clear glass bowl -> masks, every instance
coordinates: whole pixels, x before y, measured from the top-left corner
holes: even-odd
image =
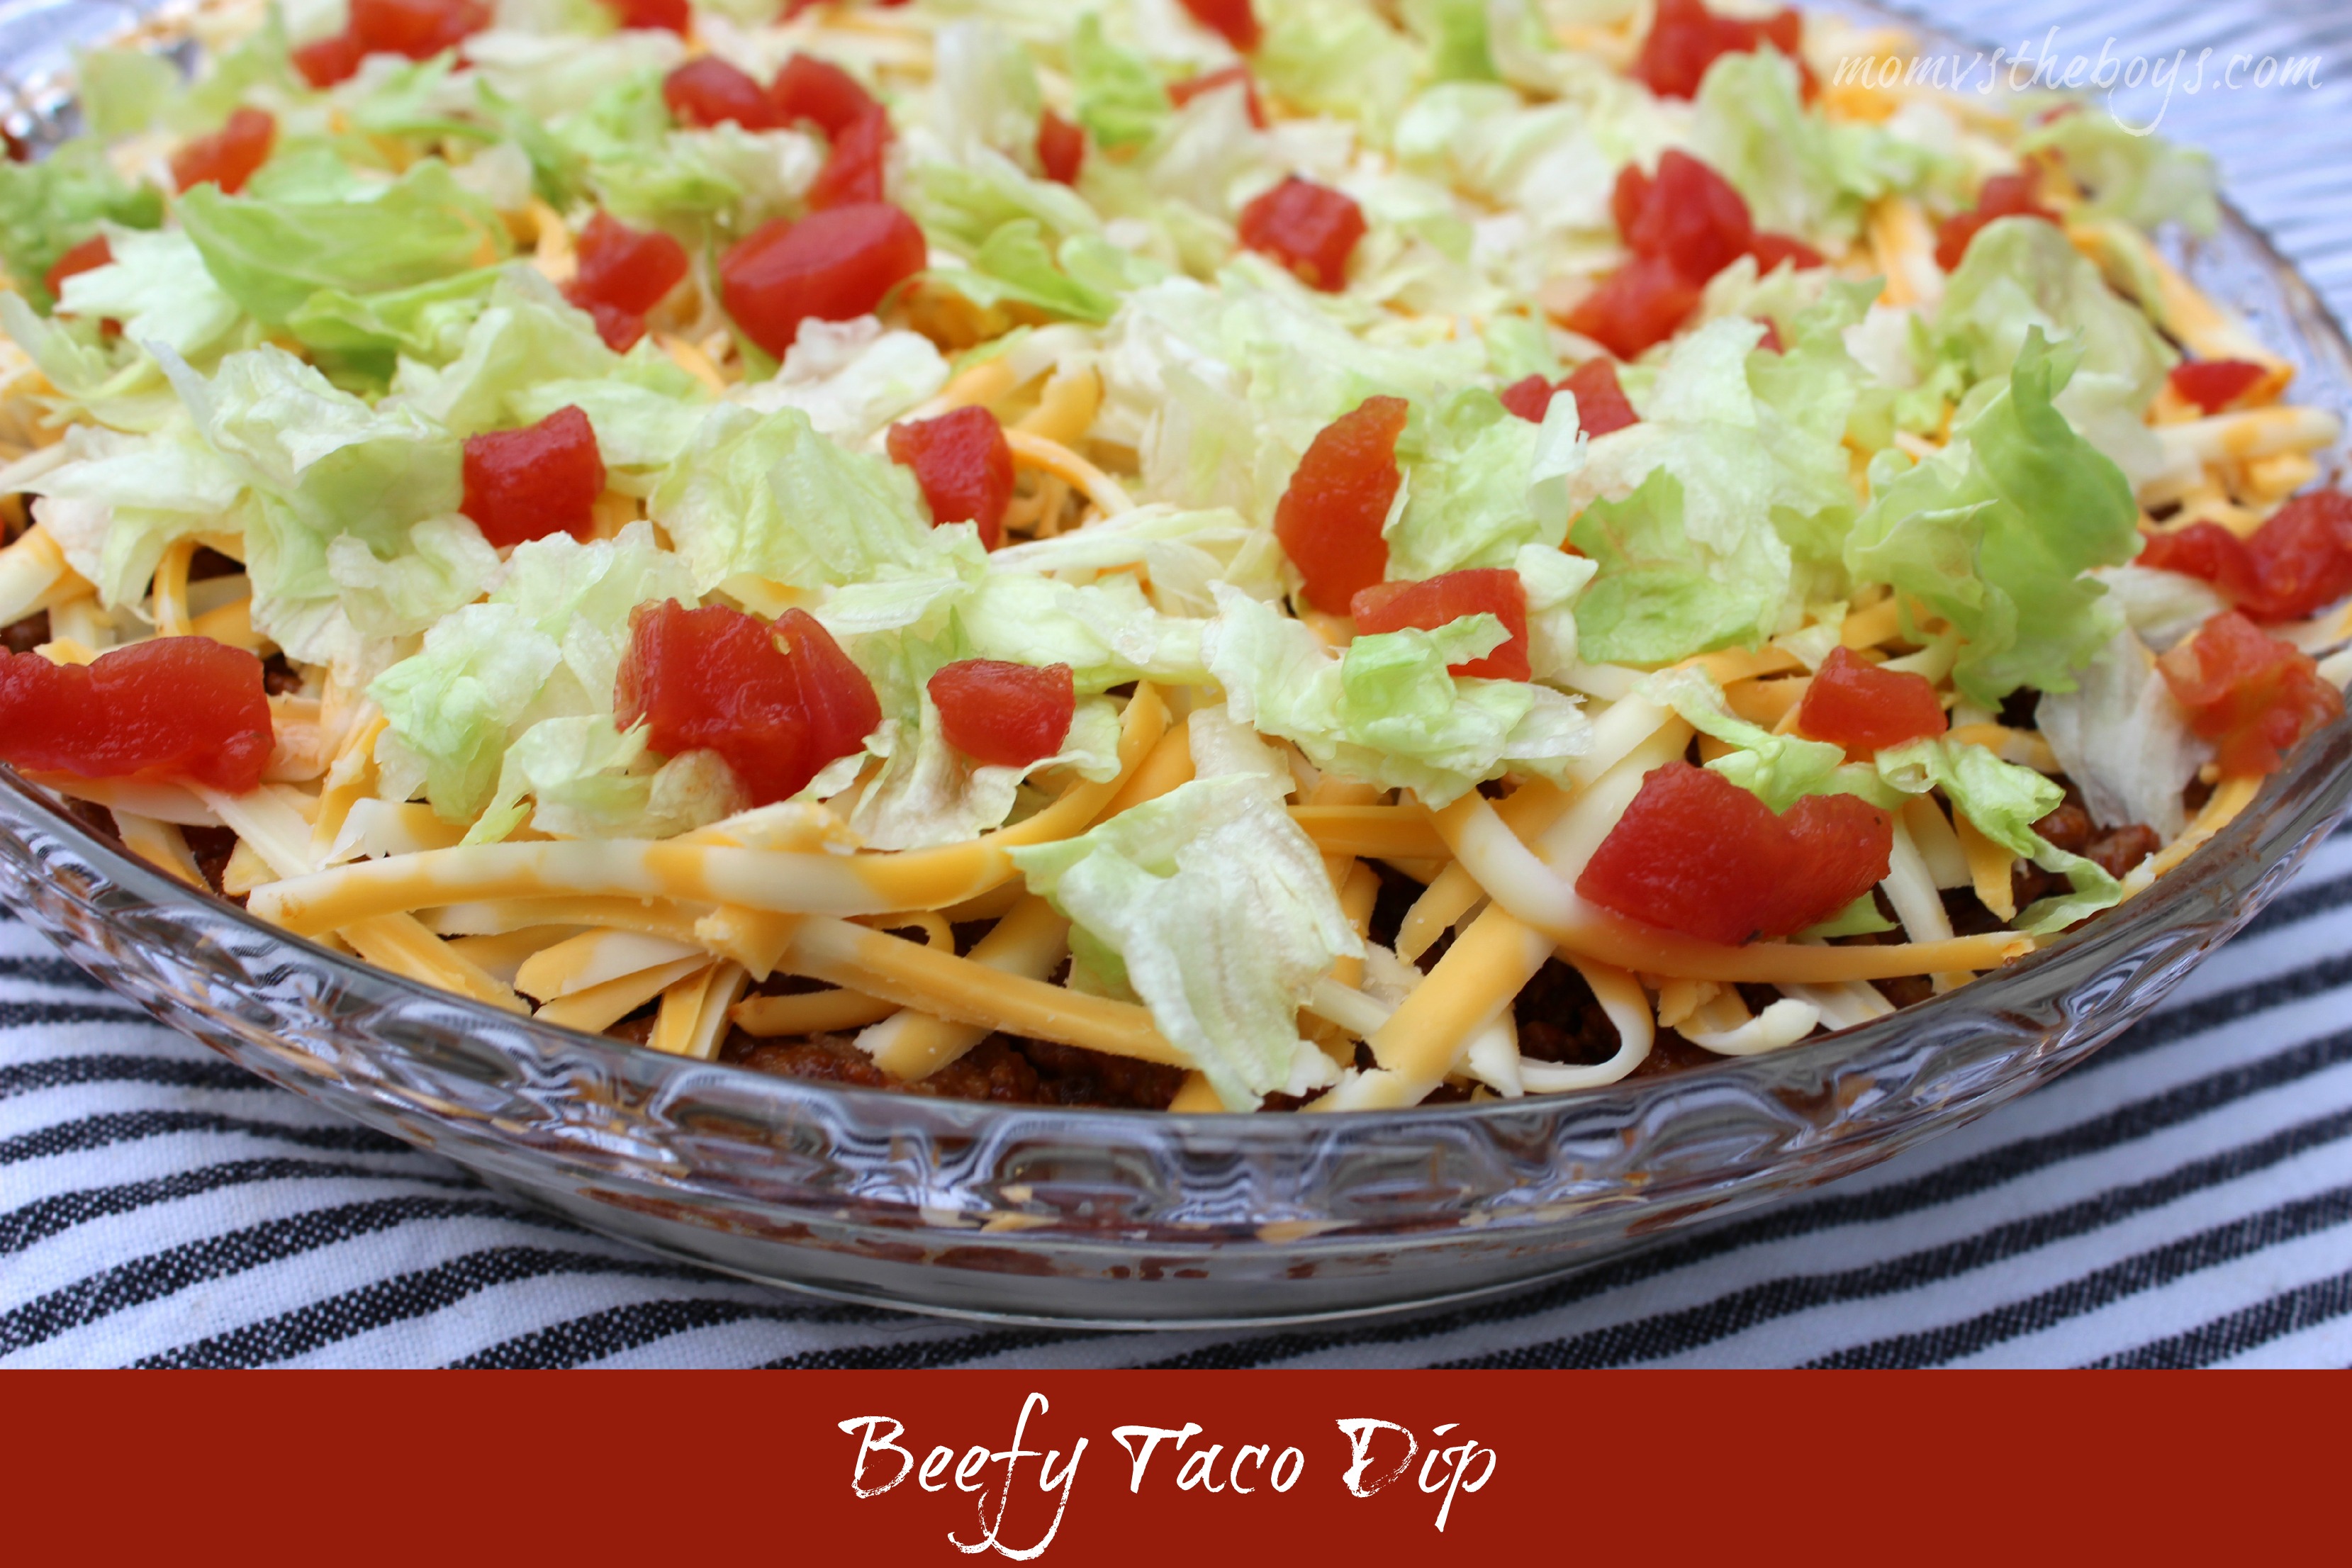
[[[652,1249],[763,1281],[864,1301],[979,1317],[1135,1326],[1300,1321],[1461,1299],[1578,1268],[1666,1233],[1841,1177],[1974,1118],[2064,1070],[2130,1025],[2266,902],[2352,797],[2352,722],[2311,739],[2242,817],[2147,894],[2005,971],[1870,1025],[1775,1053],[1554,1098],[1375,1113],[1244,1116],[1080,1110],[933,1100],[773,1078],[539,1024],[431,990],[301,941],[172,880],[99,838],[0,768],[0,895],[91,973],[151,1012],[269,1080],[467,1166],[495,1184]],[[2325,309],[2263,240],[2233,216],[2222,235],[2179,255],[2191,276],[2298,363],[2301,398],[2352,411],[2352,351]],[[66,98],[36,80],[17,103],[50,118]]]

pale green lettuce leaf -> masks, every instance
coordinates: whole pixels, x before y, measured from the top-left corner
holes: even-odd
[[[878,457],[848,451],[817,432],[805,413],[790,407],[764,416],[723,405],[714,409],[692,445],[662,477],[649,499],[649,514],[667,531],[702,592],[737,574],[751,574],[790,586],[810,588],[867,580],[886,564],[915,564],[929,555],[930,524],[910,471]]]
[[[1885,582],[1951,624],[1964,637],[1953,678],[1963,695],[1991,705],[2022,684],[2051,692],[2074,689],[2073,671],[2093,658],[2121,624],[2101,584],[2084,574],[2092,567],[2121,563],[2138,551],[2137,509],[2123,474],[2068,425],[2053,405],[2075,350],[2050,348],[2034,328],[2004,388],[1957,430],[1948,448],[1913,468],[1893,448],[1872,462],[1873,501],[1853,527],[1845,563],[1857,582]]]
[[[1996,381],[2016,363],[2030,333],[2037,331],[2054,342],[2071,336],[2080,339],[2080,363],[2057,399],[2058,411],[2137,484],[2154,477],[2164,467],[2161,446],[2145,425],[2146,410],[2179,356],[2158,334],[2142,311],[2110,290],[2095,265],[2076,251],[2059,226],[2029,217],[1999,220],[1979,232],[1948,281],[1936,325],[1945,353],[1963,363],[1976,382]]]
[[[1437,81],[1492,81],[1500,79],[1489,45],[1488,0],[1406,0],[1402,11],[1408,26],[1429,50],[1428,76]]]
[[[2017,142],[2021,156],[2053,150],[2063,155],[2068,171],[2092,194],[2085,210],[2094,216],[2117,217],[2147,231],[2176,221],[2197,236],[2211,236],[2219,227],[2216,169],[2210,154],[2150,133],[2134,133],[2112,114],[2086,109],[2062,114],[2028,129]]]
[[[840,323],[806,319],[774,376],[733,389],[731,399],[764,414],[790,406],[803,411],[818,432],[856,445],[938,394],[950,376],[950,365],[929,339],[903,329],[884,330],[877,317],[868,316]]]
[[[692,830],[732,815],[747,803],[740,783],[724,760],[708,750],[689,752],[655,765],[642,726],[622,733],[608,714],[566,716],[543,720],[523,731],[505,752],[492,801],[465,837],[467,843],[499,842],[528,819],[537,830],[565,837],[659,839]]]
[[[1223,689],[1234,718],[1297,744],[1318,767],[1389,787],[1411,787],[1431,806],[1442,806],[1486,781],[1515,769],[1557,778],[1590,743],[1589,723],[1572,700],[1545,687],[1523,682],[1454,678],[1446,668],[1490,653],[1507,635],[1492,616],[1467,616],[1434,632],[1410,630],[1357,637],[1341,657],[1332,657],[1308,627],[1228,586],[1217,587],[1219,613],[1202,636],[1206,664]]]
[[[1550,526],[1531,509],[1528,498],[1539,426],[1509,413],[1490,390],[1471,386],[1432,404],[1417,405],[1397,446],[1397,458],[1405,476],[1404,504],[1385,528],[1391,578],[1417,581],[1469,567],[1510,565],[1523,544],[1559,545],[1565,520]]]
[[[2044,900],[2020,912],[2015,929],[2033,934],[2053,933],[2120,900],[2120,883],[2095,862],[2055,847],[2035,831],[2032,825],[2064,802],[2062,787],[2031,769],[2004,763],[1985,748],[1940,737],[1916,741],[1880,752],[1874,762],[1879,774],[1892,787],[1915,795],[1937,787],[1988,838],[2044,869],[2069,878],[2074,892]]]
[[[461,515],[423,520],[409,529],[404,548],[383,559],[355,534],[338,534],[326,543],[326,564],[352,625],[362,637],[387,638],[423,633],[446,615],[482,595],[500,569],[499,556],[470,521]]]
[[[1693,135],[1695,153],[1730,182],[1748,202],[1757,227],[1811,239],[1849,240],[1858,232],[1865,205],[1883,195],[1916,189],[1936,169],[1927,150],[1863,121],[1832,122],[1808,111],[1801,100],[1796,68],[1774,49],[1723,54],[1709,68],[1697,94]]]
[[[2147,647],[2126,626],[2083,670],[2074,692],[2044,694],[2038,701],[2035,722],[2064,773],[2081,788],[2093,820],[2107,827],[2144,822],[2168,843],[2187,826],[2183,792],[2212,755],[2212,746],[2190,732],[2186,713],[2165,682]]]
[[[252,315],[268,325],[282,325],[320,289],[362,295],[413,287],[453,276],[499,258],[511,249],[511,241],[494,211],[458,184],[446,163],[427,158],[371,199],[299,203],[222,195],[215,185],[201,185],[180,197],[179,218],[220,288]]]
[[[943,141],[951,145],[983,145],[1025,163],[1034,155],[1043,102],[1033,59],[1025,47],[1003,28],[986,21],[956,21],[940,29],[934,40],[930,122]]]
[[[149,435],[127,435],[89,427],[75,427],[67,437],[68,461],[26,485],[29,493],[79,505],[73,516],[90,524],[85,529],[52,524],[51,529],[74,568],[97,586],[103,605],[139,605],[164,550],[175,540],[218,528],[244,488],[242,475],[181,418]]]
[[[1139,144],[1150,140],[1171,110],[1163,84],[1143,58],[1118,47],[1106,37],[1099,14],[1090,11],[1079,19],[1070,43],[1071,75],[1076,92],[1076,121],[1106,150]]]
[[[1073,921],[1073,947],[1096,973],[1119,976],[1146,1003],[1162,1034],[1193,1058],[1229,1109],[1248,1109],[1288,1084],[1300,1043],[1295,1016],[1309,992],[1340,957],[1361,955],[1362,946],[1337,901],[1318,850],[1288,816],[1279,784],[1249,773],[1193,780],[1074,839],[1012,851],[1029,885]]]
[[[888,760],[860,798],[850,824],[871,849],[899,850],[964,842],[1003,825],[1013,811],[1024,780],[1048,769],[1066,766],[1079,777],[1103,783],[1118,775],[1119,712],[1116,701],[1101,697],[1080,698],[1062,747],[1053,755],[1022,767],[976,763],[946,741],[937,707],[927,691],[919,691],[916,721],[887,717],[868,749]]]
[[[136,47],[99,47],[77,50],[74,63],[78,101],[89,131],[98,137],[111,140],[146,130],[181,90],[181,74],[171,59],[163,55]]]
[[[1059,575],[1066,580],[1085,580],[1077,575],[1140,565],[1149,580],[1148,595],[1153,606],[1165,615],[1205,617],[1215,611],[1212,584],[1226,582],[1260,599],[1274,599],[1284,592],[1285,558],[1275,537],[1227,508],[1184,510],[1155,503],[1047,539],[1007,545],[990,558],[996,570]],[[1537,589],[1529,585],[1531,619]]]
[[[1579,639],[1574,605],[1598,572],[1597,563],[1548,544],[1521,545],[1513,563],[1526,595],[1531,679],[1546,681],[1571,668],[1579,659]]]
[[[163,207],[161,193],[150,185],[134,185],[116,173],[98,142],[78,138],[32,163],[0,160],[0,260],[16,290],[44,311],[53,303],[45,280],[47,272],[69,249],[110,223],[150,230],[161,225]]]
[[[401,362],[384,405],[413,409],[462,437],[521,424],[519,395],[535,384],[551,380],[597,381],[613,374],[624,362],[600,338],[590,315],[572,306],[536,268],[519,267],[506,269],[490,290],[483,310],[467,328],[458,357],[438,370],[414,359]]]
[[[1365,0],[1297,0],[1262,16],[1263,38],[1250,63],[1257,77],[1276,95],[1306,110],[1352,121],[1368,141],[1384,145],[1414,90],[1430,78],[1427,50],[1395,29]]]

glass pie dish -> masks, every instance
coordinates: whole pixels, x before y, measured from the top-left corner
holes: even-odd
[[[2128,1026],[2263,904],[2352,798],[2352,724],[2313,736],[2246,812],[2146,893],[2010,968],[1883,1019],[1783,1050],[1559,1096],[1395,1111],[1266,1117],[1072,1110],[905,1098],[682,1059],[491,1009],[410,982],[304,941],[162,876],[0,768],[0,895],[84,967],[152,1012],[265,1078],[383,1131],[445,1154],[501,1187],[657,1251],[785,1287],[933,1312],[1118,1325],[1297,1321],[1459,1299],[1574,1268],[1649,1238],[1839,1177],[1983,1113],[2072,1065]],[[2232,216],[2217,237],[2176,253],[2189,276],[2294,362],[2304,401],[2352,410],[2352,351],[2325,310],[2260,237]],[[115,29],[131,15],[121,5],[50,5],[16,14],[37,46]],[[70,96],[28,58],[0,55],[22,83],[10,128],[33,132],[70,112]]]

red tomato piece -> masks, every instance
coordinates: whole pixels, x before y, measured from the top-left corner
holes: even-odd
[[[1267,122],[1253,78],[1245,67],[1236,65],[1169,84],[1166,89],[1173,104],[1180,108],[1202,94],[1237,83],[1244,89],[1247,115],[1254,127],[1264,130]]]
[[[2222,526],[2209,521],[2199,521],[2183,529],[2144,535],[2142,550],[2135,563],[2147,568],[2173,572],[2204,580],[2242,608],[2261,593],[2257,575],[2246,542]]]
[[[667,30],[683,37],[689,33],[691,19],[690,0],[605,0],[618,15],[620,26],[625,30]]]
[[[885,198],[884,155],[892,132],[887,116],[877,108],[851,123],[834,139],[826,160],[806,197],[812,210],[878,204]]]
[[[1081,128],[1064,120],[1049,109],[1041,114],[1036,147],[1038,160],[1045,178],[1067,185],[1075,185],[1083,167],[1086,152],[1085,133]]]
[[[1838,912],[1888,875],[1893,824],[1888,814],[1850,795],[1806,796],[1777,817],[1759,798],[1722,776],[1679,760],[1649,773],[1635,798],[1581,872],[1576,885],[1579,896],[1636,921],[1727,946],[1792,934]]]
[[[769,96],[754,79],[735,66],[714,56],[705,55],[688,61],[669,72],[663,81],[663,96],[674,118],[684,127],[705,128],[731,121],[749,131],[777,129],[784,122]]]
[[[624,729],[644,721],[650,748],[667,756],[707,749],[726,760],[756,805],[796,795],[828,763],[857,752],[881,719],[880,706],[869,681],[814,618],[795,608],[772,626],[725,605],[689,610],[671,600],[638,607],[631,616],[631,642],[617,676],[614,697],[616,715]]]
[[[666,232],[631,227],[601,210],[593,214],[580,234],[576,247],[579,269],[564,291],[576,304],[594,300],[639,315],[649,311],[684,279],[688,269],[688,258],[682,244]]]
[[[1937,255],[1937,265],[1948,272],[1959,267],[1977,232],[1999,218],[2012,216],[2032,217],[2056,224],[2062,221],[2056,213],[2040,204],[2037,198],[2035,180],[2031,174],[1992,176],[1980,186],[1976,208],[1947,218],[1938,226]]]
[[[1597,357],[1580,365],[1554,387],[1538,375],[1526,378],[1500,394],[1507,409],[1531,422],[1541,423],[1555,393],[1565,390],[1577,395],[1580,426],[1589,436],[1605,435],[1640,422],[1618,383],[1613,361]]]
[[[1599,343],[1621,359],[1633,359],[1655,343],[1668,340],[1698,306],[1703,291],[1664,258],[1638,257],[1602,279],[1599,285],[1574,306],[1564,321],[1570,329]]]
[[[1795,237],[1769,231],[1759,231],[1754,237],[1751,251],[1757,261],[1759,274],[1769,274],[1785,261],[1798,271],[1825,266],[1825,258],[1811,246]]]
[[[1314,289],[1335,293],[1344,288],[1349,257],[1368,227],[1358,203],[1342,193],[1292,175],[1246,204],[1238,219],[1239,238],[1245,247],[1274,258]]]
[[[1799,729],[1806,737],[1843,746],[1850,758],[1864,760],[1886,748],[1946,732],[1949,722],[1930,681],[1916,673],[1882,669],[1859,658],[1843,647],[1834,647],[1809,682],[1799,709]]]
[[[1529,375],[1504,389],[1498,394],[1499,399],[1509,412],[1531,423],[1541,423],[1556,389],[1542,374]]]
[[[2243,361],[2221,360],[2214,361],[2184,361],[2170,371],[2169,383],[2179,395],[2209,415],[2219,413],[2267,378],[2268,371],[2260,364]]]
[[[577,405],[566,405],[530,427],[470,436],[464,444],[462,512],[475,521],[490,545],[502,548],[560,532],[583,538],[591,526],[594,503],[604,489],[605,470],[591,422]]]
[[[199,184],[215,184],[224,195],[236,195],[267,160],[275,139],[276,122],[271,115],[256,108],[241,107],[234,110],[219,132],[186,142],[171,155],[170,164],[177,191],[184,192]]]
[[[1435,630],[1458,619],[1483,613],[1496,615],[1508,634],[1508,639],[1486,656],[1447,668],[1452,676],[1527,681],[1530,677],[1525,589],[1517,573],[1509,569],[1486,568],[1457,571],[1416,583],[1385,582],[1359,591],[1350,601],[1358,635],[1371,635],[1408,628]]]
[[[1639,423],[1639,416],[1622,390],[1612,361],[1596,357],[1579,365],[1560,383],[1560,388],[1577,395],[1580,426],[1589,437],[1604,435]]]
[[[2158,668],[2173,695],[2189,712],[2192,731],[2217,743],[2217,763],[2224,775],[2263,775],[2280,769],[2284,752],[2313,731],[2341,717],[2344,706],[2341,693],[2320,674],[2311,658],[2291,645],[2268,637],[2244,616],[2232,610],[2210,618],[2195,635],[2158,658]]]
[[[1335,615],[1349,614],[1355,595],[1383,581],[1389,554],[1381,531],[1402,479],[1393,451],[1410,412],[1404,398],[1374,395],[1318,433],[1295,470],[1276,511],[1276,531],[1280,543],[1305,580],[1304,595],[1315,608]]]
[[[1786,9],[1763,21],[1749,21],[1714,15],[1698,0],[1659,0],[1652,27],[1630,73],[1660,97],[1694,98],[1712,63],[1724,54],[1755,51],[1768,44],[1796,61],[1802,30],[1798,13]],[[1799,61],[1808,97],[1811,95],[1811,78]]]
[[[309,43],[291,51],[291,61],[311,88],[323,89],[355,75],[369,50],[366,45],[348,26],[343,32]]]
[[[1626,244],[1638,256],[1668,259],[1687,280],[1701,285],[1754,247],[1757,239],[1748,205],[1737,189],[1709,166],[1675,148],[1662,154],[1654,177],[1631,163],[1621,171],[1612,193],[1612,208]]]
[[[601,300],[573,298],[572,302],[590,314],[601,340],[616,353],[625,353],[644,337],[647,329],[646,318],[641,314],[618,308]]]
[[[109,265],[113,261],[109,238],[103,233],[94,235],[68,249],[49,268],[43,280],[52,299],[60,298],[66,279]]]
[[[727,252],[720,262],[721,300],[740,328],[761,348],[780,359],[789,351],[803,320],[847,321],[871,312],[898,284],[925,268],[929,252],[921,230],[896,205],[876,203],[830,208],[798,220],[772,219]]]
[[[467,37],[488,27],[492,18],[489,7],[474,0],[351,0],[349,28],[369,53],[394,53],[415,60],[424,60],[459,45]]]
[[[1786,346],[1776,322],[1769,318],[1761,318],[1760,321],[1763,331],[1758,345],[1759,350],[1777,354],[1786,353]]]
[[[937,524],[971,520],[977,525],[982,546],[993,551],[1002,542],[1003,519],[1014,487],[1014,467],[1012,450],[994,415],[983,406],[972,404],[931,419],[894,425],[887,435],[890,459],[912,469]]]
[[[2352,593],[2352,498],[2336,491],[2316,491],[2291,500],[2244,541],[2211,521],[2199,521],[2183,530],[2147,536],[2138,564],[2193,575],[2211,584],[2255,621],[2273,622],[2304,619]]]
[[[54,664],[36,654],[0,654],[0,760],[19,767],[91,778],[129,777],[155,782],[185,781],[240,795],[259,785],[275,742],[260,661],[253,654],[200,636],[157,637],[102,653],[89,667]]]
[[[805,121],[814,123],[829,139],[835,139],[866,116],[882,112],[882,107],[854,77],[835,64],[797,50],[781,68],[768,90],[782,124]]]
[[[1236,50],[1246,53],[1255,49],[1262,32],[1254,13],[1252,0],[1181,0],[1185,9],[1201,24],[1223,37]]]
[[[972,659],[949,664],[932,675],[926,689],[940,711],[943,734],[951,745],[982,764],[1023,768],[1058,753],[1066,737],[1075,711],[1073,671],[1062,663],[1042,668],[996,660]]]

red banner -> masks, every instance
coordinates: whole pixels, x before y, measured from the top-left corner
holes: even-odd
[[[1347,1373],[842,1373],[427,1377],[424,1375],[19,1374],[5,1381],[11,1540],[26,1563],[231,1547],[258,1560],[621,1557],[804,1561],[816,1549],[892,1565],[992,1558],[1089,1565],[1496,1562],[1497,1549],[1536,1546],[1566,1563],[1633,1549],[1650,1560],[1980,1556],[2098,1562],[2294,1542],[2340,1551],[2341,1527],[2319,1517],[2340,1472],[2332,1384],[2313,1377]],[[54,1528],[58,1557],[33,1549]]]

